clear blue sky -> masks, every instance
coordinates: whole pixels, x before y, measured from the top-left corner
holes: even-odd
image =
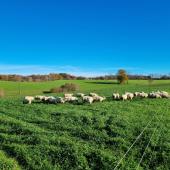
[[[24,74],[58,72],[66,72],[81,75],[94,75],[111,73],[115,73],[117,69],[124,68],[131,73],[170,73],[170,1],[166,0],[14,0],[5,0],[0,2],[0,73],[19,73]]]

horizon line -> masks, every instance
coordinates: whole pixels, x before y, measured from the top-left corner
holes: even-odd
[[[0,74],[11,75],[20,75],[24,76],[37,75],[47,75],[51,73],[59,74],[60,73],[64,73],[76,76],[89,77],[94,77],[110,75],[116,75],[116,74],[119,69],[123,69],[126,70],[127,74],[130,75],[144,75],[142,76],[151,75],[170,75],[170,71],[167,72],[155,71],[146,70],[146,69],[138,67],[130,67],[125,65],[109,67],[102,68],[98,69],[82,68],[78,67],[79,66],[66,65],[62,66],[48,65],[33,65],[35,64],[28,65],[8,64],[0,64]]]

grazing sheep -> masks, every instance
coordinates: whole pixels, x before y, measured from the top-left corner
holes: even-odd
[[[93,93],[88,94],[92,97],[98,96],[98,94],[94,93]]]
[[[81,97],[84,102],[87,102],[91,104],[95,101],[101,102],[107,99],[106,98],[106,97],[99,96],[98,94],[94,93],[90,93],[89,96],[85,96],[85,94],[81,93],[77,93],[76,95],[77,97],[74,97],[73,94],[64,94],[65,97],[64,98],[60,97],[48,96],[44,96],[38,95],[34,97],[32,96],[25,96],[23,100],[23,103],[26,104],[30,104],[35,100],[41,101],[45,103],[52,104],[63,103],[67,102],[71,102],[78,101],[78,97],[80,97]],[[168,92],[164,91],[153,91],[149,93],[141,92],[134,92],[136,93],[126,92],[125,94],[119,95],[119,93],[114,93],[112,94],[112,98],[116,100],[121,99],[124,101],[127,100],[131,100],[135,97],[144,98],[170,98],[170,94]]]
[[[45,102],[49,104],[57,104],[57,102],[56,98],[51,98],[49,97]]]
[[[122,94],[121,97],[122,100],[124,101],[128,99],[128,98],[127,94]]]
[[[162,98],[160,93],[158,92],[152,92],[150,93],[149,93],[148,97],[151,98]]]
[[[135,92],[134,95],[135,97],[139,97],[140,96],[140,92]]]
[[[166,94],[168,95],[169,93],[165,91],[161,91],[161,93]]]
[[[60,97],[56,97],[56,102],[59,103],[65,103],[65,102],[64,98]]]
[[[42,101],[45,96],[37,95],[36,97],[35,95],[35,100],[39,100]]]
[[[160,94],[158,93],[156,93],[155,96],[155,98],[162,98]]]
[[[161,96],[161,98],[169,98],[169,96],[168,92],[164,91],[158,91],[154,93],[157,94]]]
[[[161,97],[164,98],[169,98],[170,97],[169,93],[165,91],[161,91]]]
[[[162,98],[162,93],[159,91],[155,92],[154,93],[154,98]]]
[[[149,98],[155,98],[155,93],[154,92],[150,92],[148,95]]]
[[[44,103],[55,103],[53,102],[57,99],[55,97],[51,96],[44,96],[42,100]]]
[[[99,101],[102,102],[107,99],[106,98],[106,97],[99,96]]]
[[[45,96],[42,98],[42,102],[43,102],[47,101],[49,97]]]
[[[85,97],[85,94],[81,93],[77,93],[76,96],[78,97],[82,97],[82,99],[84,95]]]
[[[65,100],[61,97],[56,97],[56,98],[52,96],[48,96],[50,97],[46,97],[43,99],[44,103],[53,104],[61,103],[65,103]]]
[[[107,99],[105,98],[107,97],[95,96],[93,97],[93,101],[97,101],[101,102]]]
[[[132,99],[134,98],[134,94],[129,92],[126,92],[125,95],[127,95],[127,99],[133,100]]]
[[[66,97],[63,99],[67,102],[71,102],[78,101],[78,98],[73,96],[71,97]]]
[[[148,94],[144,92],[140,92],[142,93],[139,93],[139,97],[143,98],[147,98],[148,96]]]
[[[93,97],[89,96],[83,96],[83,101],[86,102],[90,103],[91,105],[93,102]]]
[[[34,100],[35,98],[32,96],[25,96],[23,102],[25,104],[31,104]]]
[[[66,98],[69,97],[73,97],[73,94],[64,94],[65,99]]]
[[[119,93],[113,93],[112,96],[114,100],[116,100],[120,99],[120,97]]]
[[[153,93],[158,94],[161,96],[162,93],[161,93],[159,90]]]

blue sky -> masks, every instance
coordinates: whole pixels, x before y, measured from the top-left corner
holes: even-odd
[[[70,0],[10,0],[0,1],[0,73],[12,73],[23,74],[59,72],[65,72],[78,75],[84,75],[91,76],[115,73],[120,68],[124,68],[130,73],[139,73],[143,74],[158,73],[164,74],[170,73],[170,1],[166,0]]]

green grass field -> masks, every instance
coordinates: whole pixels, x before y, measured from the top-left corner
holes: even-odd
[[[22,105],[22,96],[27,95],[32,95],[41,94],[51,88],[60,86],[66,82],[72,82],[80,86],[80,91],[85,93],[96,92],[101,95],[110,96],[114,92],[124,93],[126,91],[134,92],[139,91],[165,90],[170,92],[170,81],[154,81],[151,85],[146,81],[138,80],[131,81],[126,85],[119,85],[112,81],[77,81],[79,80],[69,81],[59,81],[39,83],[24,83],[10,82],[0,82],[0,89],[4,89],[6,96],[0,99],[0,169],[9,170],[27,169],[34,170],[34,169],[53,170],[61,169],[66,170],[85,170],[83,169],[92,170],[113,170],[114,168],[136,139],[139,134],[144,130],[142,134],[121,162],[117,168],[123,170],[130,169],[147,170],[145,169],[162,170],[170,170],[170,99],[135,99],[132,101],[115,101],[109,100],[102,103],[95,103],[91,105],[87,104],[65,104],[51,105],[39,103],[34,103],[30,105]],[[20,88],[21,94],[18,93]]]
[[[0,89],[4,89],[6,96],[19,96],[21,91],[21,95],[33,95],[42,94],[43,91],[47,91],[52,88],[54,87],[58,87],[68,82],[70,83],[74,83],[78,85],[79,85],[81,93],[82,92],[88,92],[95,91],[99,93],[100,94],[107,95],[111,95],[111,93],[115,91],[121,92],[130,91],[143,90],[147,92],[154,90],[162,89],[163,90],[169,90],[170,92],[170,80],[156,80],[150,85],[148,81],[146,80],[131,80],[128,85],[121,85],[121,86],[115,81],[107,81],[101,80],[96,81],[84,80],[85,81],[79,80],[57,80],[59,81],[41,82],[24,82],[18,83],[20,82],[14,82],[0,81]]]

